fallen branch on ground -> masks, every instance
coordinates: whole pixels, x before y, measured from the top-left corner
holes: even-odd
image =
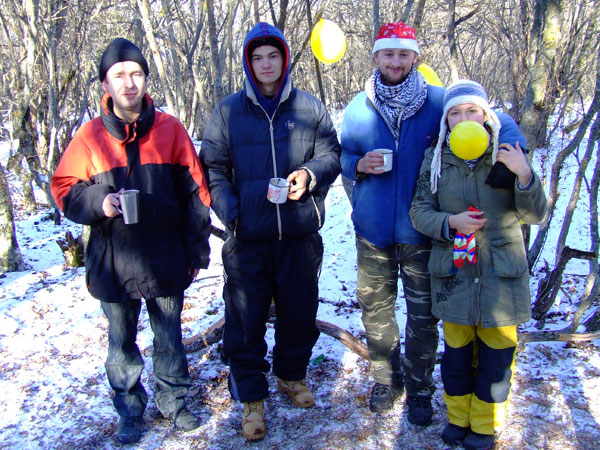
[[[577,342],[585,342],[600,338],[600,332],[590,333],[566,333],[565,330],[557,330],[555,331],[544,331],[520,333],[518,337],[520,343],[525,343],[547,341],[561,341],[566,342],[570,341]]]
[[[330,336],[339,341],[349,349],[363,358],[369,359],[367,347],[365,344],[350,333],[333,324],[316,319],[316,327],[323,333]],[[225,321],[223,316],[205,331],[191,337],[182,340],[187,353],[192,353],[205,348],[220,341],[223,334],[223,329]],[[152,353],[152,345],[143,350],[144,356],[150,356]],[[269,322],[274,323],[275,319],[273,306],[271,309],[272,313],[269,317]]]

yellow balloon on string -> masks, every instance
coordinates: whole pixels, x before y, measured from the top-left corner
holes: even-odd
[[[428,84],[438,86],[443,86],[442,82],[432,67],[427,64],[423,63],[418,66],[418,70],[423,76]]]
[[[487,131],[480,123],[473,121],[464,121],[455,125],[450,134],[449,141],[450,148],[457,157],[466,160],[476,159],[484,153],[488,146],[490,137]]]
[[[336,62],[342,58],[346,50],[346,39],[342,30],[332,21],[324,19],[320,19],[318,23],[314,27],[311,33],[311,48],[317,59],[324,63],[330,64]]]

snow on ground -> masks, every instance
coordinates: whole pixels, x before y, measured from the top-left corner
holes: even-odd
[[[55,240],[70,230],[77,236],[81,227],[68,221],[55,225],[47,208],[29,216],[20,209],[18,188],[11,176],[16,206],[18,240],[29,270],[0,275],[0,403],[0,448],[23,449],[109,449],[122,447],[114,436],[117,420],[103,366],[107,348],[107,323],[97,302],[86,293],[84,269],[65,269],[62,254]],[[407,421],[403,396],[388,413],[374,415],[367,409],[371,382],[368,363],[329,336],[322,334],[314,349],[307,380],[316,397],[316,406],[306,411],[295,407],[275,389],[275,377],[269,373],[270,396],[266,403],[267,437],[258,443],[247,443],[240,434],[242,407],[229,399],[227,388],[227,369],[220,360],[218,344],[188,355],[193,384],[188,400],[190,409],[200,416],[203,426],[190,433],[177,432],[152,404],[152,358],[146,357],[142,380],[151,399],[145,414],[145,431],[141,442],[127,447],[142,449],[374,449],[445,449],[439,435],[446,421],[439,367],[435,371],[434,422],[427,428],[414,427]],[[600,361],[597,341],[583,344],[533,343],[520,347],[507,423],[496,449],[587,449],[600,448]],[[356,280],[355,238],[350,218],[350,207],[339,178],[330,190],[327,202],[327,217],[322,231],[325,253],[320,284],[321,304],[317,318],[340,326],[360,338],[365,337],[355,296]],[[186,305],[182,315],[184,338],[196,335],[218,320],[223,315],[221,241],[213,236],[211,240],[211,263],[186,292]],[[556,314],[546,326],[559,329],[581,291],[581,280],[588,266],[575,261],[567,267],[566,288],[559,296]],[[582,221],[574,223],[569,245],[585,250],[589,248],[587,225]],[[142,351],[151,345],[152,335],[145,309],[140,316],[138,344]],[[544,259],[553,262],[553,248],[546,248],[530,284],[535,294]],[[404,324],[405,306],[400,291],[396,314],[402,330]],[[540,156],[535,161],[549,182],[549,165],[541,167]],[[269,324],[267,335],[270,350],[273,345],[273,327]],[[555,242],[558,224],[553,227],[548,243]],[[571,177],[577,168],[574,160],[566,171]],[[533,330],[533,320],[522,328]],[[5,144],[0,155],[8,152]]]

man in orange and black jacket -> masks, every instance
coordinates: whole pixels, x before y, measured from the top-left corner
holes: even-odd
[[[148,65],[138,47],[125,39],[119,38],[112,41],[104,52],[99,67],[100,80],[105,93],[100,116],[84,124],[75,135],[65,152],[51,181],[52,194],[68,219],[92,227],[86,252],[86,283],[90,294],[99,300],[109,322],[109,346],[106,367],[109,382],[115,393],[113,402],[120,418],[117,436],[123,444],[140,441],[147,395],[140,381],[143,362],[135,340],[141,300],[145,299],[154,337],[153,360],[156,404],[163,415],[173,420],[176,428],[187,431],[197,428],[200,422],[185,408],[184,398],[191,383],[182,339],[180,314],[183,306],[183,293],[201,269],[209,265],[210,198],[202,167],[192,142],[182,124],[174,117],[156,110],[151,98],[146,94]],[[139,190],[139,223],[125,224],[119,208],[119,194],[124,189]]]

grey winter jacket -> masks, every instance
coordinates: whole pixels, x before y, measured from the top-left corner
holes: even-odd
[[[516,180],[513,190],[492,188],[484,182],[492,167],[490,147],[472,170],[445,145],[442,150],[442,169],[437,192],[432,195],[430,183],[430,176],[433,148],[429,148],[425,154],[410,212],[411,221],[418,231],[433,238],[432,249],[428,268],[431,274],[432,306],[433,314],[442,320],[462,325],[477,325],[480,321],[483,327],[495,327],[519,324],[530,319],[530,295],[528,267],[520,220],[529,224],[535,224],[543,218],[546,210],[546,199],[539,177],[533,172],[534,181],[526,191],[519,188]],[[444,239],[442,228],[446,217],[466,211],[470,205],[486,213],[487,223],[475,233],[477,262],[473,264],[466,262],[461,269],[453,265],[453,229],[449,240]]]

